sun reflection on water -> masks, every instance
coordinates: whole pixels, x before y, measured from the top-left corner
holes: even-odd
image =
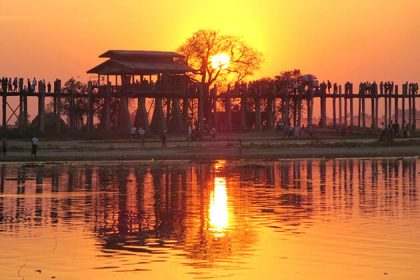
[[[209,218],[210,226],[210,230],[214,231],[216,237],[222,237],[226,233],[224,233],[229,224],[228,201],[227,191],[226,186],[226,178],[216,177],[214,180],[214,191],[212,191],[210,195]]]

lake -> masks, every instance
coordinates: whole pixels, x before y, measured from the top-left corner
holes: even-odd
[[[233,279],[419,279],[420,247],[420,208],[418,193],[420,181],[416,180],[420,163],[417,158],[399,159],[345,159],[327,160],[309,159],[274,161],[128,162],[39,164],[20,163],[0,165],[0,279],[212,279],[216,278]]]

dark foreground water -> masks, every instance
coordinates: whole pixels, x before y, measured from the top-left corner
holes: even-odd
[[[22,165],[0,165],[0,279],[198,279],[215,278],[238,279],[420,279],[420,224],[418,192],[420,184],[417,180],[419,160],[411,159],[355,160],[337,160],[245,161],[139,163],[47,164],[38,166]]]

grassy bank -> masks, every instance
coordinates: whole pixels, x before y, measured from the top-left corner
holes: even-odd
[[[119,160],[204,160],[227,159],[269,159],[292,158],[326,158],[349,157],[405,157],[420,156],[420,139],[399,139],[392,141],[379,141],[373,138],[354,139],[293,140],[245,138],[240,139],[233,138],[214,141],[188,142],[181,138],[170,139],[166,148],[161,147],[160,142],[154,139],[148,139],[142,148],[138,140],[111,140],[57,141],[41,141],[37,158],[32,158],[30,154],[30,142],[26,140],[10,140],[8,155],[0,157],[2,162],[43,161],[96,161]]]

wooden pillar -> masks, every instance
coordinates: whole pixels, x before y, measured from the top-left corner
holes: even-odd
[[[384,100],[384,121],[385,127],[388,127],[388,99],[386,94],[382,93],[380,94],[383,94]]]
[[[297,118],[296,127],[301,127],[302,121],[302,101],[304,94],[304,93],[303,89],[299,88],[297,92],[297,99],[295,99],[295,104],[298,104],[296,105],[297,113]]]
[[[322,91],[324,92],[321,92],[320,100],[321,110],[321,127],[324,128],[326,127],[327,122],[326,117],[327,119],[326,108],[326,91]]]
[[[179,106],[179,98],[176,97],[172,99],[172,103],[171,116],[168,123],[169,123],[168,129],[173,132],[178,133],[184,131],[184,124],[183,120]]]
[[[200,130],[202,130],[204,126],[204,101],[204,85],[202,84],[200,84],[199,90],[198,107],[198,121]]]
[[[395,117],[394,115],[395,121],[393,122],[398,123],[399,119],[398,112],[398,91],[399,93],[398,85],[395,85],[394,101],[394,105]]]
[[[400,125],[405,125],[406,120],[405,109],[405,104],[406,92],[407,88],[406,84],[403,84],[402,87],[402,96],[401,100],[402,114],[402,124]]]
[[[227,127],[227,131],[230,132],[232,131],[232,122],[231,105],[231,93],[230,84],[226,93],[225,100],[225,107]]]
[[[379,97],[377,89],[375,89],[375,128],[378,128],[379,126]]]
[[[312,127],[313,122],[312,118],[313,114],[312,115],[313,101],[313,92],[312,88],[309,88],[308,91],[307,108],[307,126],[308,128]]]
[[[150,134],[150,128],[147,111],[146,108],[146,101],[145,97],[139,97],[138,100],[136,116],[135,121],[135,126],[140,128],[141,127],[145,129],[146,133]]]
[[[87,126],[88,130],[92,130],[93,128],[93,114],[94,108],[93,103],[94,105],[93,94],[93,86],[91,81],[89,81],[88,84],[88,111],[87,122]]]
[[[107,83],[105,95],[105,102],[104,100],[105,106],[105,130],[108,131],[110,130],[111,126],[111,89],[112,91],[111,85],[108,81]]]
[[[274,107],[276,95],[276,85],[274,82],[273,85],[272,96],[268,97],[267,100],[267,107],[266,111],[267,117],[267,124],[269,129],[272,129],[274,126]]]
[[[261,86],[259,82],[256,86],[255,91],[255,96],[256,94],[255,101],[255,128],[257,131],[261,130]]]
[[[293,127],[296,127],[297,123],[297,99],[295,94],[292,98],[293,102]]]
[[[28,99],[27,92],[23,92],[23,111],[24,123],[25,127],[27,126],[28,122]]]
[[[54,85],[53,92],[54,93],[53,100],[53,112],[56,116],[57,112],[57,96],[55,91],[56,85],[56,81],[54,81]]]
[[[163,109],[163,102],[162,97],[156,97],[155,100],[154,112],[153,113],[151,126],[151,130],[156,133],[161,133],[164,128],[165,130],[165,123]]]
[[[371,90],[371,99],[370,97],[371,101],[371,127],[372,129],[375,128],[375,103],[374,94]]]
[[[24,105],[24,98],[23,93],[21,90],[19,93],[19,115],[18,126],[20,131],[23,131],[24,127],[24,111],[23,113]]]
[[[412,122],[412,98],[411,87],[410,85],[407,91],[408,101],[408,122],[411,126]]]
[[[217,85],[214,85],[214,86],[211,91],[212,108],[213,116],[212,122],[214,127],[217,127]]]
[[[349,90],[348,83],[346,87],[345,86],[344,101],[344,128],[345,126],[347,129],[348,124],[348,120],[347,122],[348,116],[348,108],[347,104],[348,102],[347,98],[348,100],[348,94]]]
[[[290,120],[289,115],[289,107],[290,99],[289,90],[286,88],[285,87],[283,94],[283,120],[286,126],[289,127]]]
[[[342,85],[339,85],[339,96],[338,94],[339,102],[339,126],[341,127],[343,123],[342,120]]]
[[[75,101],[74,94],[74,84],[71,85],[70,94],[70,114],[69,118],[70,122],[70,128],[73,129],[75,128],[74,111],[74,105]]]
[[[56,130],[57,134],[60,134],[61,130],[61,91],[62,93],[61,86],[61,80],[56,79],[54,83],[54,91],[56,98],[56,118],[57,116]]]
[[[168,97],[164,98],[166,99],[166,123],[169,123],[172,118],[172,111],[173,103],[172,105],[173,101],[172,98],[168,96]]]
[[[183,120],[185,127],[188,127],[189,117],[189,101],[188,97],[190,88],[188,86],[186,81],[184,81],[183,86],[183,94],[184,92],[183,101],[183,107],[182,112]]]
[[[241,106],[241,129],[243,130],[247,130],[247,120],[246,122],[247,116],[247,92],[248,92],[246,83],[245,85],[244,83],[240,88],[240,92],[241,100],[240,104]],[[239,85],[238,88],[239,90]]]
[[[334,90],[332,99],[333,103],[332,101],[333,111],[333,128],[336,128],[337,124],[336,115],[336,97],[337,93],[336,90]]]
[[[388,123],[391,123],[392,119],[392,100],[391,91],[389,90],[388,89],[388,93],[386,98],[388,99]]]
[[[362,100],[362,127],[365,128],[366,128],[366,90],[367,89],[363,88],[362,93],[362,98],[361,96]]]
[[[42,136],[45,132],[45,93],[46,89],[44,84],[42,83],[44,82],[39,82],[38,85],[39,96],[38,99],[39,104],[38,108],[39,108],[38,114],[39,122],[39,131]]]
[[[7,95],[7,90],[2,92],[2,127],[5,128],[7,127]]]
[[[358,126],[360,129],[361,125],[361,120],[362,108],[361,101],[362,91],[363,87],[362,89],[362,85],[361,82],[359,86],[358,97]]]
[[[184,124],[187,124],[189,122],[189,101],[188,97],[184,96],[183,101],[183,107],[182,112],[183,120]],[[187,125],[185,125],[187,126],[189,125]]]
[[[128,132],[131,126],[131,120],[128,105],[128,96],[127,94],[130,77],[128,76],[122,75],[121,78],[121,91],[119,92],[120,98],[120,102],[119,123],[119,128],[124,131]]]
[[[412,126],[413,130],[417,129],[416,128],[417,119],[416,116],[416,91],[413,87],[412,92],[412,123],[413,121]]]
[[[350,108],[350,127],[353,128],[354,126],[354,120],[353,122],[354,114],[353,97],[353,91],[351,91],[349,96]]]

